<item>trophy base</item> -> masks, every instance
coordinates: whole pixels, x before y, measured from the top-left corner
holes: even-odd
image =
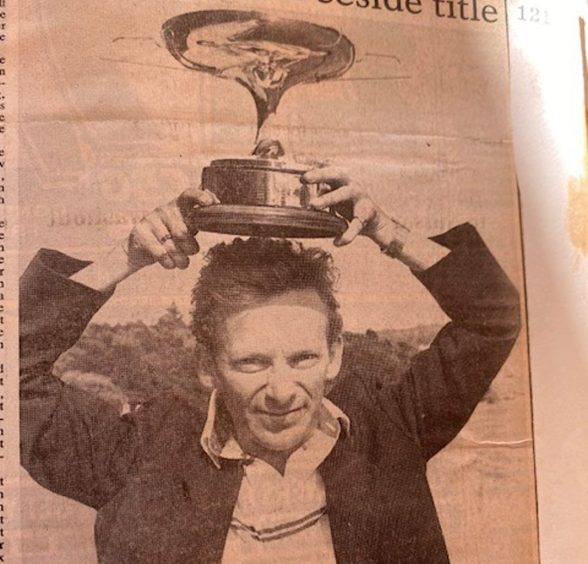
[[[208,207],[196,208],[191,213],[190,222],[197,230],[234,235],[287,238],[319,238],[336,237],[345,231],[347,224],[343,219],[326,212],[305,209],[267,206],[233,205],[225,205],[221,204]]]

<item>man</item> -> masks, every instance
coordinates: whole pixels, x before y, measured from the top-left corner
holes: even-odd
[[[464,425],[511,350],[519,329],[519,304],[516,292],[471,225],[458,227],[433,240],[419,239],[386,215],[363,190],[338,170],[323,168],[306,173],[304,182],[327,182],[334,189],[310,203],[318,209],[334,205],[349,214],[349,228],[334,244],[348,245],[360,234],[370,237],[386,254],[408,265],[452,320],[428,349],[415,356],[409,369],[398,374],[374,361],[369,369],[343,362],[342,324],[332,289],[332,268],[327,254],[286,242],[256,239],[213,247],[194,291],[194,331],[206,359],[198,375],[212,390],[208,414],[199,415],[177,397],[156,398],[123,418],[93,398],[69,388],[49,374],[59,354],[75,343],[86,324],[119,282],[157,260],[165,268],[185,268],[199,248],[183,219],[194,205],[215,205],[214,195],[194,189],[145,217],[108,259],[88,265],[52,251],[42,251],[23,275],[21,304],[22,424],[22,464],[45,487],[97,509],[95,535],[100,563],[185,563],[204,562],[447,563],[447,552],[426,477],[426,461],[447,444]]]

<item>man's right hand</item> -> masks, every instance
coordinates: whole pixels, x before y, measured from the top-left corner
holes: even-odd
[[[186,269],[189,265],[189,257],[196,254],[199,250],[199,246],[195,239],[196,231],[188,225],[189,214],[194,207],[203,207],[220,203],[217,197],[211,192],[193,188],[185,191],[177,198],[165,205],[157,208],[140,220],[133,228],[127,240],[123,242],[123,247],[128,257],[129,264],[137,270],[145,266],[158,262],[166,269]]]
[[[99,291],[106,292],[112,290],[118,283],[144,267],[159,262],[165,269],[188,268],[190,257],[200,249],[195,239],[196,230],[190,228],[188,220],[193,207],[219,204],[218,198],[210,192],[192,188],[185,191],[166,205],[157,208],[148,214],[135,225],[128,237],[105,257],[91,264],[71,277],[74,281]]]

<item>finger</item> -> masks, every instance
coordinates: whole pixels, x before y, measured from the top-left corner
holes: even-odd
[[[376,207],[373,201],[368,197],[361,197],[355,202],[353,212],[353,217],[358,218],[364,224],[364,228],[370,224],[374,218],[376,214]]]
[[[336,205],[348,201],[352,201],[358,196],[358,192],[357,188],[351,185],[347,185],[337,189],[335,189],[320,196],[311,199],[309,203],[311,207],[318,209],[322,209]]]
[[[196,254],[199,250],[199,246],[189,231],[185,221],[180,211],[177,206],[169,205],[161,209],[161,219],[171,234],[176,245],[185,255],[190,256]]]
[[[334,241],[335,246],[341,247],[352,243],[361,232],[364,228],[364,223],[358,217],[354,217],[351,221],[346,231]]]
[[[159,241],[152,229],[150,224],[146,219],[142,219],[134,228],[134,236],[135,244],[151,256],[154,261],[158,261],[164,268],[169,269],[175,268],[175,263],[171,257],[169,256],[167,251]]]
[[[196,206],[204,207],[213,205],[220,204],[219,198],[213,193],[207,190],[203,190],[200,188],[190,188],[182,193],[177,199],[177,205],[181,212],[184,216],[192,210]]]
[[[321,183],[322,182],[329,184],[333,188],[339,188],[350,183],[350,179],[348,174],[344,169],[337,167],[325,167],[323,168],[317,168],[309,171],[304,174],[301,179],[304,183],[309,184]]]
[[[181,269],[186,269],[189,265],[189,259],[177,246],[170,231],[163,221],[162,217],[163,211],[159,208],[156,213],[146,218],[149,222],[152,230],[156,238],[166,251],[168,256],[172,259],[174,265]]]
[[[324,194],[330,192],[333,188],[328,184],[323,182],[318,184],[318,196],[322,196]]]

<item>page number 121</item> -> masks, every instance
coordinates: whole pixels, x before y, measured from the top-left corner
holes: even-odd
[[[548,25],[549,23],[549,14],[547,10],[542,9],[532,6],[525,5],[521,5],[517,8],[518,16],[519,20],[531,23],[545,24]]]

